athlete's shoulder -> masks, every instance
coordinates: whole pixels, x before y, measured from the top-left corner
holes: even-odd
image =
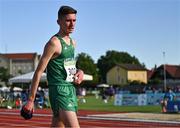
[[[52,36],[48,42],[47,41],[47,45],[56,46],[60,44],[60,41],[57,36]]]
[[[60,42],[60,41],[57,36],[52,36],[50,40],[50,42],[54,43],[59,42]]]

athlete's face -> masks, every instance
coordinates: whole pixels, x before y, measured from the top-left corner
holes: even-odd
[[[68,14],[66,15],[62,18],[58,20],[58,24],[60,25],[61,32],[62,31],[67,34],[72,33],[75,27],[76,19],[76,14]]]

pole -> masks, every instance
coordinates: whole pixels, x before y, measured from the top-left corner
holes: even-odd
[[[164,68],[163,66],[164,72],[164,90],[166,93],[166,71],[165,58],[165,52],[163,52],[164,64]]]

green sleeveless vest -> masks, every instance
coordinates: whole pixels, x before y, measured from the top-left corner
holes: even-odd
[[[70,45],[67,45],[64,41],[59,35],[54,35],[60,40],[62,49],[61,54],[57,57],[50,60],[47,66],[47,78],[48,84],[49,86],[53,85],[51,86],[58,85],[72,85],[72,83],[66,81],[67,74],[64,66],[64,61],[70,59],[74,59],[74,47],[72,42],[72,38],[70,41]]]

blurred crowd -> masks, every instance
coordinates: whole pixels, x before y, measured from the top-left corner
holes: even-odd
[[[91,89],[83,87],[81,87],[81,86],[77,88],[77,97],[79,102],[81,103],[85,103],[87,102],[86,95],[88,94],[94,94],[96,99],[102,98],[101,99],[104,103],[108,103],[109,100],[113,99],[113,98],[115,94],[130,94],[137,93],[135,94],[152,93],[164,93],[163,88],[164,87],[159,87],[159,88],[151,86],[137,86],[131,85],[128,87],[122,87],[114,86],[95,88]],[[25,104],[27,102],[29,90],[27,89],[19,90],[15,90],[11,89],[9,90],[0,90],[0,107],[5,107],[10,109],[14,107],[18,109],[20,109],[24,103]],[[49,102],[48,89],[39,87],[36,95],[35,102],[35,107],[38,108],[46,108],[50,107]],[[178,86],[171,86],[171,88],[172,92],[176,93],[180,93],[180,85],[176,85]]]
[[[10,109],[14,107],[18,109],[19,109],[23,106],[22,105],[26,103],[28,99],[28,95],[29,91],[28,89],[25,89],[21,91],[15,91],[12,89],[9,90],[11,91],[0,91],[0,107],[8,107],[6,108]],[[44,89],[38,88],[38,89],[35,100],[35,107],[38,108],[45,108],[49,107],[48,94],[48,89]]]

